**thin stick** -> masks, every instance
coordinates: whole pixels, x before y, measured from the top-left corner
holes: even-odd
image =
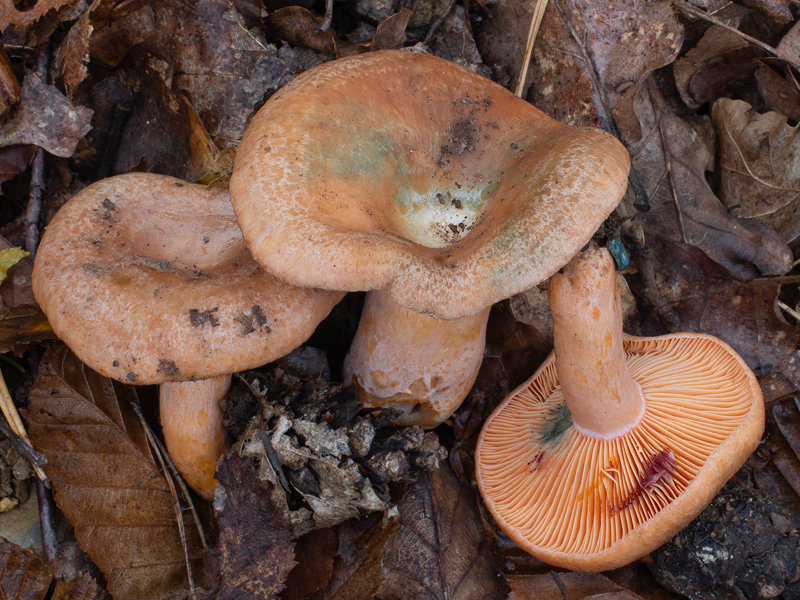
[[[673,0],[673,3],[684,13],[706,21],[718,26],[737,35],[748,42],[764,50],[770,54],[783,60],[800,70],[800,65],[781,53],[775,48],[747,34],[742,32],[721,20],[714,17],[690,4],[687,3],[682,0]]]
[[[449,4],[444,11],[438,18],[430,27],[422,43],[426,46],[429,45],[436,32],[445,20],[449,14],[456,4],[456,0],[450,0]]]
[[[35,482],[37,497],[42,544],[45,562],[50,563],[57,555],[57,548],[58,544],[57,535],[53,522],[55,513],[55,508],[52,497],[49,491],[42,480],[37,478]]]
[[[208,550],[206,539],[200,519],[193,502],[189,491],[183,479],[178,470],[161,441],[153,434],[141,412],[141,407],[137,404],[131,403],[133,408],[146,430],[151,433],[151,439],[163,456],[171,474],[181,490],[181,495],[186,502],[191,513],[204,550]]]
[[[0,371],[0,407],[12,431],[24,442],[33,449],[33,444],[28,436],[19,414],[9,392],[4,377]],[[42,469],[34,463],[31,464],[38,478],[44,482],[46,486],[50,485],[49,479]]]
[[[140,408],[136,403],[131,403],[135,413],[139,419],[143,428],[149,444],[160,464],[172,498],[184,556],[191,598],[194,600],[198,600],[197,591],[195,586],[189,553],[183,516],[183,512],[180,505],[180,500],[172,478],[163,456],[155,442],[155,437],[149,427],[144,418]]]
[[[523,92],[534,45],[548,2],[548,0],[536,0],[536,2],[532,17],[523,61],[515,92],[515,96],[522,97]]]
[[[780,300],[777,301],[779,307],[798,321],[800,321],[800,313],[791,307]]]
[[[44,468],[48,462],[46,456],[33,448],[23,441],[11,428],[0,420],[0,431],[7,439],[11,441],[15,448],[33,465]]]

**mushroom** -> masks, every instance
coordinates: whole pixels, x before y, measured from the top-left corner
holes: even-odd
[[[46,229],[37,254],[32,277],[33,292],[56,334],[91,368],[105,376],[130,384],[160,384],[160,410],[167,450],[191,487],[207,498],[213,495],[215,465],[226,443],[219,402],[230,386],[230,374],[264,364],[284,355],[306,340],[343,294],[287,285],[262,270],[248,253],[235,220],[228,193],[161,175],[135,173],[107,178],[85,188],[63,206]]]
[[[399,51],[382,51],[337,60],[308,70],[276,93],[254,117],[238,149],[230,186],[233,205],[245,239],[255,259],[270,272],[293,285],[370,292],[356,337],[345,363],[345,380],[356,385],[359,399],[369,406],[392,404],[405,410],[400,423],[432,427],[455,411],[471,387],[482,359],[488,308],[497,301],[534,286],[566,263],[587,241],[620,200],[625,189],[630,158],[621,143],[602,131],[573,128],[555,121],[500,86],[460,66],[429,55]]]
[[[525,551],[551,564],[569,569],[599,571],[623,566],[661,545],[696,516],[757,446],[764,426],[764,405],[759,385],[745,362],[724,342],[706,334],[680,333],[656,337],[636,337],[623,334],[621,306],[613,262],[608,251],[591,247],[550,280],[549,297],[554,320],[554,350],[531,378],[511,393],[487,419],[476,447],[476,476],[483,500],[501,528]]]

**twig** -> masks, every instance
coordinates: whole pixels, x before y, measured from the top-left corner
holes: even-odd
[[[45,150],[39,146],[35,152],[32,165],[29,195],[24,222],[25,226],[25,241],[26,249],[30,254],[32,260],[34,258],[39,239],[39,220],[41,216],[43,199],[45,187]],[[50,60],[49,43],[45,42],[37,48],[36,69],[36,74],[45,84],[49,83],[48,73]]]
[[[536,4],[532,15],[524,57],[519,76],[515,92],[515,96],[522,97],[525,83],[534,45],[548,2],[548,0],[535,0]]]
[[[800,323],[800,313],[782,301],[778,299],[777,303],[780,308],[791,316]]]
[[[45,485],[43,481],[37,478],[35,481],[39,514],[39,518],[42,541],[42,545],[45,561],[48,563],[57,557],[57,549],[58,543],[56,531],[53,524],[55,512],[55,507],[50,492]]]
[[[8,389],[4,377],[0,371],[0,407],[12,431],[25,443],[33,449],[33,446],[27,433]],[[42,469],[32,462],[32,466],[38,478],[44,482],[48,488],[50,484],[49,480]]]
[[[321,32],[326,32],[330,29],[332,22],[333,4],[333,0],[326,0],[326,4],[325,15],[318,29]]]
[[[192,600],[198,600],[197,590],[195,586],[189,553],[183,516],[183,512],[180,503],[180,498],[175,487],[172,477],[164,460],[164,458],[158,446],[155,442],[155,437],[145,419],[138,404],[130,403],[134,411],[140,421],[149,444],[160,464],[172,498],[182,547],[184,555],[190,594]]]
[[[0,431],[29,462],[33,465],[43,469],[47,463],[47,459],[45,455],[31,447],[25,442],[8,426],[4,422],[0,421]]]
[[[133,408],[145,428],[146,432],[150,431],[152,441],[156,446],[163,456],[169,470],[181,491],[182,496],[186,502],[191,513],[204,550],[208,550],[206,539],[202,525],[193,502],[189,491],[183,479],[178,470],[161,441],[153,434],[141,412],[141,407],[137,404],[132,403]]]
[[[692,5],[682,0],[673,0],[673,2],[683,13],[693,16],[711,23],[735,34],[750,43],[764,50],[770,54],[783,60],[800,70],[800,64],[796,63],[773,47],[747,34],[742,32],[721,20],[714,17]]]
[[[423,45],[427,46],[430,42],[440,27],[456,4],[456,0],[450,0],[449,4],[444,11],[430,27],[423,41]]]

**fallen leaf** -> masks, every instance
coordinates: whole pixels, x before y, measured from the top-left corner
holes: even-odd
[[[57,339],[45,316],[38,306],[21,305],[13,308],[0,309],[0,353],[12,351],[18,354],[30,345],[44,341]]]
[[[696,246],[736,276],[743,279],[784,273],[792,267],[793,258],[790,249],[775,232],[758,222],[737,218],[729,213],[712,191],[705,177],[705,172],[714,168],[714,136],[712,124],[706,119],[679,117],[668,105],[653,78],[649,76],[636,98],[636,113],[640,121],[643,134],[641,141],[629,145],[633,163],[649,196],[651,209],[645,213],[638,212],[632,206],[634,199],[630,193],[623,199],[622,210],[637,223],[641,223],[648,237],[658,235],[677,242],[685,242]]]
[[[744,3],[762,13],[766,16],[780,23],[785,23],[793,20],[793,16],[789,6],[790,0],[745,0]]]
[[[8,270],[24,258],[30,254],[30,253],[19,247],[12,247],[0,251],[0,285],[4,282],[8,275]]]
[[[800,121],[800,90],[790,69],[786,69],[787,77],[782,76],[767,65],[762,65],[754,72],[759,92],[763,98],[766,109],[784,113],[791,121]],[[793,78],[790,82],[786,77]]]
[[[741,217],[752,218],[772,228],[788,243],[800,237],[800,129],[788,125],[786,115],[773,111],[761,114],[745,101],[721,98],[713,105],[712,118],[719,137],[721,174],[720,197],[732,214]]]
[[[455,5],[448,13],[429,43],[430,51],[437,56],[465,66],[488,77],[492,73],[484,64],[473,37],[472,28],[469,22],[469,18],[463,6]]]
[[[20,86],[14,73],[9,59],[4,49],[0,46],[0,116],[5,115],[12,106],[18,101],[20,92]]]
[[[10,180],[26,170],[28,168],[36,149],[34,146],[26,145],[18,145],[0,148],[0,184]],[[2,195],[2,188],[0,188],[0,195]]]
[[[287,6],[271,13],[266,19],[266,23],[274,36],[285,40],[293,45],[301,45],[321,53],[331,55],[336,54],[336,42],[331,30],[321,31],[320,26],[322,19],[314,16],[308,9],[298,6]]]
[[[208,173],[221,171],[217,161],[219,153],[200,120],[187,96],[181,92],[173,92],[170,85],[174,72],[172,65],[162,46],[144,43],[131,49],[120,66],[123,70],[122,80],[133,90],[133,108],[128,118],[117,149],[113,172],[122,173],[133,170],[153,172],[174,176],[193,183]]]
[[[111,593],[116,600],[166,599],[184,593],[187,587],[186,566],[170,492],[151,455],[140,423],[130,407],[130,401],[136,401],[135,388],[102,377],[85,366],[62,344],[51,346],[42,359],[39,376],[29,394],[29,406],[26,416],[28,430],[35,447],[47,456],[46,471],[53,484],[56,503],[73,526],[78,543],[92,558],[104,574]],[[185,520],[189,549],[195,568],[199,567],[199,540],[189,516]]]
[[[68,582],[58,581],[56,582],[51,600],[111,600],[111,596],[89,575],[83,572],[75,579]]]
[[[279,592],[284,589],[287,576],[294,566],[294,543],[281,509],[271,504],[271,494],[262,489],[257,471],[251,459],[243,459],[235,451],[228,454],[219,465],[216,477],[220,484],[214,506],[220,511],[217,520],[220,531],[219,541],[212,554],[218,568],[219,587],[216,600],[233,600],[243,598],[255,600],[276,598]]]
[[[527,80],[533,91],[527,96],[533,104],[561,122],[583,126],[599,126],[612,131],[615,124],[626,141],[638,139],[638,124],[633,111],[633,99],[645,74],[673,61],[681,46],[684,33],[670,2],[647,2],[643,0],[626,0],[622,2],[591,2],[587,0],[553,0],[549,4],[537,38]],[[514,75],[519,72],[533,5],[512,0],[502,0],[491,8],[498,18],[489,20],[479,38],[479,48],[487,64],[513,64]],[[508,7],[509,3],[518,4],[517,8]]]
[[[505,575],[512,591],[507,600],[563,600],[564,598],[608,600],[641,600],[641,597],[615,583],[609,579],[601,575],[593,573],[573,572],[561,573],[552,571],[546,574],[514,576]]]
[[[496,577],[500,563],[485,543],[480,528],[474,493],[459,482],[448,468],[443,467],[437,472],[421,475],[417,482],[411,485],[398,506],[400,527],[386,544],[382,561],[383,580],[377,594],[380,598],[410,600],[472,600],[476,598],[488,600],[505,598],[505,585]]]
[[[67,157],[72,156],[78,142],[89,130],[92,111],[82,106],[72,104],[53,86],[47,85],[33,73],[29,73],[24,80],[16,110],[0,126],[0,146],[9,146],[15,144],[31,144],[39,146],[56,156]]]
[[[86,65],[89,59],[89,40],[94,28],[91,17],[94,10],[103,0],[93,0],[91,4],[71,28],[61,42],[55,53],[54,60],[57,72],[61,79],[68,98],[72,99],[76,90],[86,77],[88,72]]]
[[[0,595],[5,600],[43,600],[48,590],[52,576],[52,572],[50,568],[42,563],[32,550],[22,548],[0,537]]]
[[[800,22],[798,22],[789,29],[778,44],[776,48],[778,55],[786,57],[796,63],[800,63]]]
[[[675,243],[652,235],[647,240],[657,264],[656,273],[658,288],[680,318],[682,330],[706,333],[717,336],[734,348],[757,375],[766,375],[792,355],[800,342],[800,329],[790,325],[775,313],[775,302],[781,286],[780,278],[749,281],[738,280],[692,245]]]
[[[33,2],[27,10],[18,10],[17,3],[13,0],[0,0],[0,31],[6,30],[9,26],[13,26],[19,29],[23,29],[31,25],[51,10],[56,11],[69,8],[78,3],[80,0],[40,0]]]
[[[333,572],[333,567],[339,544],[338,537],[334,528],[325,528],[312,531],[297,539],[294,550],[297,563],[290,572],[286,580],[286,587],[281,596],[281,600],[304,600],[320,589],[331,579]]]
[[[732,93],[732,90],[743,82],[751,84],[754,72],[760,64],[756,59],[766,55],[765,51],[750,45],[740,36],[733,32],[718,26],[712,26],[705,33],[697,45],[676,61],[673,66],[676,86],[683,100],[690,108],[697,109],[705,102],[713,102],[716,98]]]
[[[378,24],[376,31],[372,38],[369,42],[363,43],[357,45],[357,51],[361,53],[369,51],[374,51],[395,49],[401,47],[406,38],[406,29],[410,20],[414,13],[407,8],[403,8],[396,13]]]

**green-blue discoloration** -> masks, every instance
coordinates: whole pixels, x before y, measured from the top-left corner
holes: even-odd
[[[549,410],[542,419],[542,421],[533,432],[536,442],[541,445],[549,444],[558,440],[558,438],[572,426],[572,417],[565,402],[562,401],[548,406]]]

